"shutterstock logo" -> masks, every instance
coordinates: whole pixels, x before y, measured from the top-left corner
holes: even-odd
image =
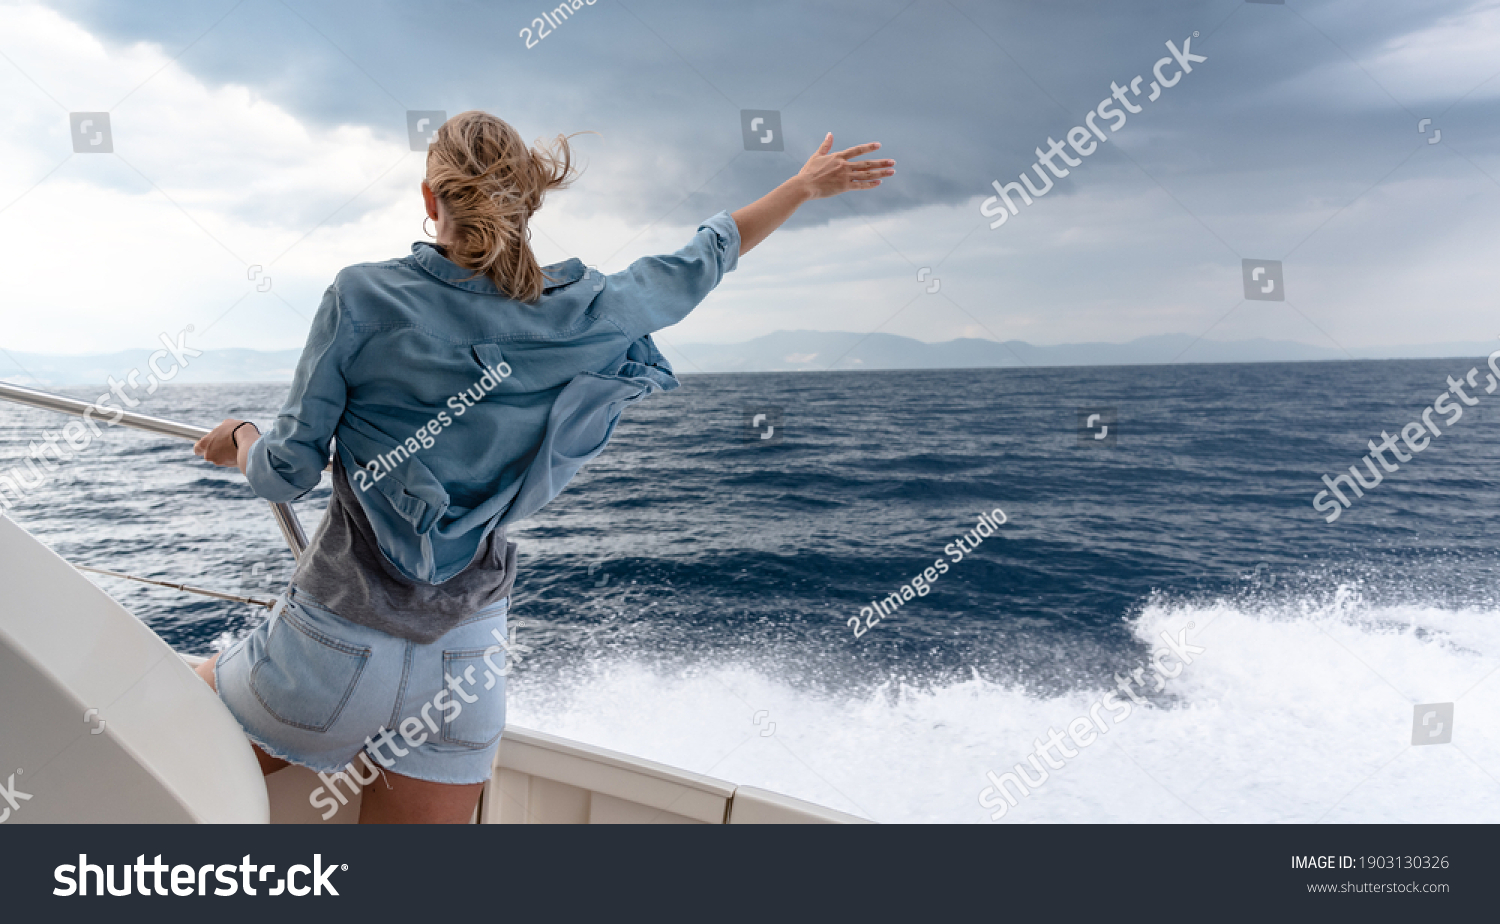
[[[781,129],[781,115],[779,111],[771,110],[741,110],[744,146],[746,151],[784,151],[784,144]]]
[[[420,110],[407,110],[407,121],[409,140],[411,150],[425,152],[436,138],[437,130],[447,121],[446,111]]]
[[[90,864],[86,854],[79,854],[77,865],[65,864],[55,867],[54,876],[60,886],[52,890],[55,896],[87,895],[91,878],[94,884],[94,895],[127,896],[133,894],[148,896],[234,895],[238,890],[251,897],[260,894],[272,896],[340,895],[331,882],[333,872],[348,870],[348,864],[323,866],[320,854],[315,854],[312,867],[300,864],[290,865],[285,875],[268,884],[266,878],[276,872],[275,865],[257,865],[246,854],[238,866],[231,864],[194,866],[186,864],[171,866],[162,862],[162,855],[155,855],[153,863],[147,864],[143,855],[138,856],[134,865],[124,863],[119,867],[120,885],[116,886],[116,865]],[[211,893],[207,890],[211,873],[219,884]]]

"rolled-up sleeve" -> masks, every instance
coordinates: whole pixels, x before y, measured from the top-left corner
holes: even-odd
[[[600,296],[608,315],[630,338],[637,338],[680,322],[719,284],[724,274],[736,269],[740,248],[740,232],[729,211],[723,211],[702,224],[688,244],[674,254],[641,258],[619,273],[608,276],[606,287]]]
[[[273,502],[294,502],[318,485],[328,462],[332,437],[345,409],[347,389],[343,365],[349,349],[350,335],[336,284],[329,287],[315,317],[286,402],[271,430],[258,439],[250,449],[246,471],[247,480],[257,496]]]

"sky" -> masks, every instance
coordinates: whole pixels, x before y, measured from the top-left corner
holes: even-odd
[[[239,0],[0,3],[0,250],[4,255],[0,351],[82,354],[147,347],[192,327],[193,347],[298,348],[323,291],[343,265],[402,256],[422,234],[419,189],[425,157],[408,142],[407,111],[486,109],[513,123],[528,139],[570,134],[586,168],[572,188],[552,194],[533,223],[533,243],[543,264],[574,256],[607,272],[683,245],[704,218],[743,206],[793,174],[829,130],[837,148],[878,140],[899,173],[879,189],[811,203],[753,254],[687,320],[659,336],[668,343],[733,343],[784,329],[881,331],[933,342],[969,337],[1057,344],[1183,333],[1226,341],[1262,337],[1344,348],[1495,339],[1500,236],[1500,2],[1355,3],[1348,0],[1044,3],[911,0],[800,3],[729,0],[596,0],[534,38],[544,4]],[[1033,204],[991,229],[991,181],[1012,182],[1120,85],[1142,74],[1140,109]],[[746,150],[741,110],[779,112],[785,151]],[[1247,300],[1241,261],[1281,261],[1283,301]],[[76,112],[108,112],[112,153],[74,152]],[[1153,64],[1188,42],[1202,61],[1148,102]]]

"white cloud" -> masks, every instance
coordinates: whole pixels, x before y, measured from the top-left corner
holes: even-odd
[[[0,34],[21,72],[7,66],[0,78],[10,122],[25,129],[0,136],[1,204],[14,203],[0,215],[0,243],[14,271],[7,280],[6,311],[4,343],[15,350],[81,353],[140,346],[193,322],[201,334],[235,302],[241,304],[208,334],[210,346],[283,348],[299,342],[320,292],[343,263],[398,254],[419,231],[420,209],[413,190],[420,179],[421,158],[358,126],[312,129],[242,86],[210,88],[178,67],[158,46],[143,44],[110,50],[54,12],[23,5],[0,7]],[[123,98],[110,112],[115,154],[74,154],[71,158],[67,106],[83,111],[105,108]],[[259,293],[247,270],[255,264],[274,279],[272,292]],[[357,202],[332,218],[337,232],[309,230],[357,195]],[[62,166],[27,193],[59,161]]]
[[[1367,67],[1401,99],[1406,103],[1415,98],[1425,102],[1443,101],[1443,106],[1457,96],[1474,89],[1473,99],[1500,96],[1500,80],[1495,80],[1500,64],[1496,54],[1497,39],[1500,35],[1500,3],[1478,2],[1462,12],[1442,17],[1428,26],[1387,40]]]

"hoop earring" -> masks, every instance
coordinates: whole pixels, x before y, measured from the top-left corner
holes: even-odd
[[[432,232],[427,231],[427,222],[431,221],[430,215],[429,217],[424,217],[422,224],[423,233],[435,240],[436,239],[435,230]]]

